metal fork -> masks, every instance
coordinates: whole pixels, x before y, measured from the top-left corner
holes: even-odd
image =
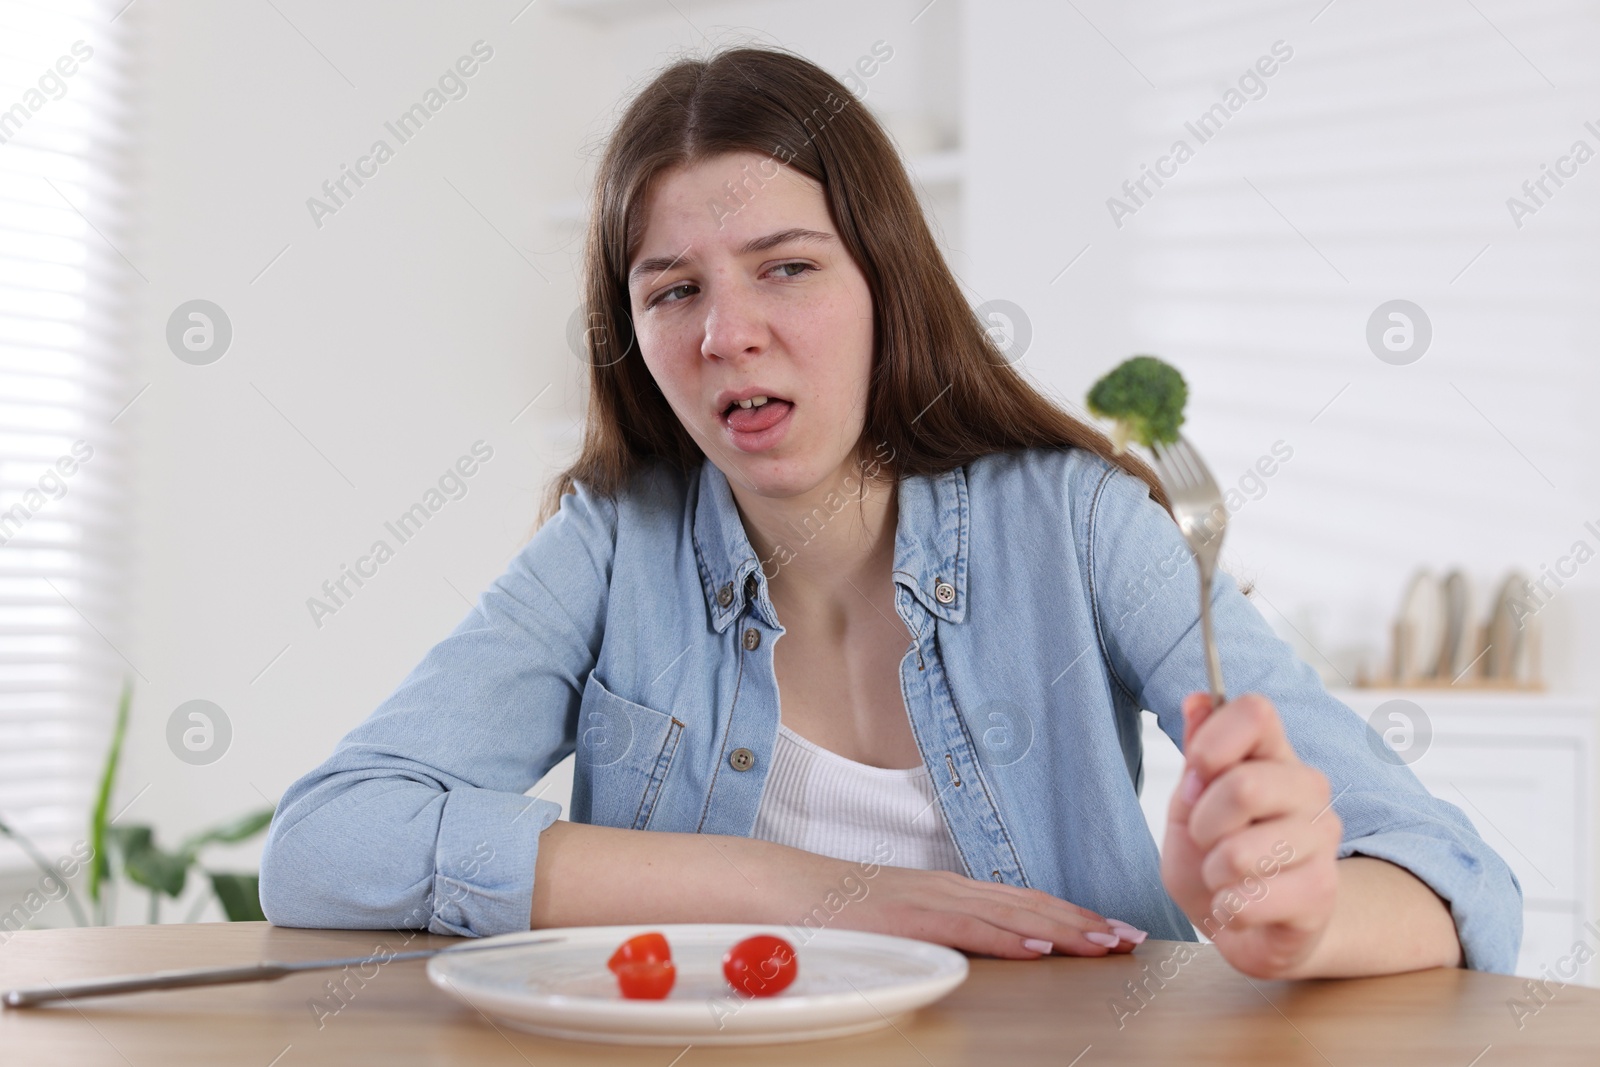
[[[1171,503],[1173,515],[1196,560],[1200,587],[1200,613],[1212,707],[1219,708],[1226,699],[1211,617],[1211,588],[1226,524],[1227,512],[1217,482],[1197,452],[1180,433],[1176,442],[1169,445],[1158,443],[1153,447],[1156,471]]]

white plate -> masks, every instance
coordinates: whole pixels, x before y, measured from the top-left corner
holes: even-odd
[[[1485,672],[1487,677],[1504,682],[1529,680],[1528,650],[1530,637],[1538,625],[1537,617],[1528,610],[1525,590],[1528,578],[1522,572],[1514,570],[1507,574],[1495,595],[1488,625],[1488,649],[1485,655]]]
[[[756,1044],[810,1040],[860,1033],[886,1027],[910,1011],[938,1000],[965,981],[969,962],[960,952],[929,942],[879,934],[823,928],[798,934],[789,927],[740,924],[659,924],[538,929],[483,940],[510,944],[561,935],[566,941],[433,957],[426,968],[430,981],[473,1007],[515,1028],[553,1037],[618,1044]],[[757,933],[782,937],[795,947],[799,971],[793,984],[773,997],[750,998],[735,992],[722,975],[721,959],[733,944]],[[666,935],[677,972],[675,986],[664,1000],[627,1000],[620,996],[616,979],[605,963],[625,939],[653,929]]]
[[[1470,578],[1459,568],[1446,573],[1442,587],[1445,609],[1445,629],[1440,658],[1440,677],[1454,682],[1468,667],[1481,650],[1480,640],[1477,630],[1473,590]]]
[[[1403,599],[1399,619],[1409,639],[1403,643],[1404,652],[1398,665],[1400,680],[1407,681],[1436,677],[1445,627],[1445,607],[1443,591],[1437,579],[1427,570],[1419,570],[1413,577]]]

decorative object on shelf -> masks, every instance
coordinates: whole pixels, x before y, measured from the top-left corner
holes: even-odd
[[[1544,690],[1541,668],[1542,629],[1535,611],[1527,606],[1531,587],[1525,574],[1514,569],[1505,576],[1489,599],[1487,617],[1477,622],[1478,605],[1470,578],[1458,568],[1440,578],[1424,567],[1413,574],[1391,627],[1391,652],[1383,674],[1376,677],[1358,676],[1355,685],[1365,688],[1393,687]]]

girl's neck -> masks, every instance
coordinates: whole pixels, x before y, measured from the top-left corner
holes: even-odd
[[[897,519],[897,493],[893,482],[868,482],[857,464],[849,460],[831,476],[804,494],[783,498],[755,496],[730,483],[749,538],[768,580],[773,597],[794,605],[849,604],[860,601],[868,585],[875,585],[892,571]]]

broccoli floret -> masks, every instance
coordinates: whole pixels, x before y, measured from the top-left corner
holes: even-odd
[[[1113,421],[1112,438],[1117,452],[1124,451],[1130,438],[1149,448],[1158,442],[1170,444],[1176,442],[1179,428],[1184,420],[1183,409],[1188,395],[1185,381],[1176,369],[1152,355],[1137,355],[1125,361],[1096,382],[1087,395],[1087,409],[1098,417]]]

